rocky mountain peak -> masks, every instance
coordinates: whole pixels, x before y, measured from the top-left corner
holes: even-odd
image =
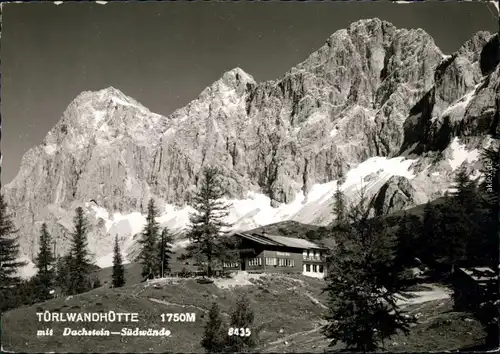
[[[253,77],[237,66],[236,68],[228,71],[223,74],[221,80],[228,86],[237,88],[242,85],[245,86],[248,84],[253,85],[257,84],[256,83]]]
[[[466,145],[459,140],[450,148],[451,136],[484,135],[499,108],[493,104],[498,94],[498,68],[485,78],[479,64],[478,53],[484,57],[486,43],[493,43],[486,32],[477,34],[452,56],[444,56],[429,35],[421,29],[398,29],[390,23],[376,19],[359,21],[331,35],[323,46],[278,79],[259,83],[239,67],[229,70],[199,94],[198,98],[166,117],[153,113],[136,101],[115,88],[83,92],[68,106],[60,122],[51,130],[42,146],[32,149],[25,155],[19,176],[5,188],[9,204],[15,209],[24,235],[34,235],[42,219],[54,228],[53,235],[65,235],[73,208],[94,199],[99,206],[99,215],[132,215],[143,210],[151,196],[166,210],[183,210],[199,180],[200,171],[207,165],[219,166],[228,197],[252,204],[249,195],[262,196],[256,209],[242,207],[235,218],[242,226],[262,209],[271,215],[278,215],[276,210],[290,210],[284,213],[288,219],[325,224],[332,220],[328,197],[316,199],[323,187],[330,194],[329,184],[359,167],[361,175],[367,169],[376,171],[368,182],[370,194],[376,195],[381,208],[395,209],[412,206],[415,201],[423,202],[442,185],[433,182],[448,183],[452,172],[441,172],[451,166],[444,156],[430,175],[407,173],[414,160],[404,162],[399,155],[408,150],[420,155],[422,170],[435,163],[422,155],[428,151],[447,149],[454,166],[476,156],[456,157],[456,150],[462,155]],[[118,221],[99,221],[93,232],[96,252],[102,252],[97,240],[110,240],[108,226]],[[25,255],[37,249],[32,243],[23,245]],[[374,161],[385,165],[378,171],[373,165]],[[355,182],[345,188],[353,190]],[[497,65],[493,59],[488,67]]]
[[[151,112],[141,104],[121,91],[111,86],[97,91],[86,91],[81,93],[72,101],[64,112],[62,118],[58,123],[49,133],[44,143],[48,145],[54,144],[59,145],[63,144],[69,149],[87,147],[97,138],[112,139],[124,135],[132,137],[145,135],[147,129],[162,130],[158,126],[163,126],[166,121],[161,116]],[[74,141],[80,141],[76,146]]]
[[[249,93],[256,85],[254,78],[238,67],[224,73],[221,78],[209,86],[202,92],[198,98],[198,102],[209,101],[216,99],[220,99],[224,101],[230,100],[231,101],[237,100],[242,97],[245,93]]]
[[[479,60],[482,51],[485,46],[490,40],[494,36],[490,32],[486,31],[479,31],[472,36],[469,40],[464,43],[456,53],[456,55],[462,56],[466,58],[471,62],[475,62]]]

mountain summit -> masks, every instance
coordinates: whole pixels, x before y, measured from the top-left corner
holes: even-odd
[[[389,23],[375,18],[356,22],[330,36],[324,45],[279,79],[258,83],[240,68],[232,69],[200,93],[199,97],[166,117],[156,114],[115,88],[80,94],[68,107],[59,122],[48,134],[42,145],[32,149],[24,156],[19,174],[5,189],[6,198],[14,211],[17,224],[21,229],[23,254],[31,258],[36,251],[37,228],[46,220],[64,253],[74,207],[84,204],[92,221],[89,244],[97,260],[111,253],[114,236],[118,234],[124,242],[121,248],[130,253],[135,247],[134,234],[140,231],[144,218],[141,214],[150,197],[155,198],[164,213],[161,223],[179,231],[187,223],[189,195],[198,183],[198,175],[203,166],[214,165],[221,169],[228,197],[234,201],[231,219],[240,230],[287,219],[324,225],[332,221],[329,202],[339,178],[348,197],[354,198],[361,186],[386,212],[403,209],[439,196],[449,187],[456,168],[465,163],[472,172],[477,166],[479,149],[491,143],[489,136],[498,132],[499,73],[498,54],[490,46],[498,37],[481,31],[451,55],[444,55],[427,33],[420,29],[398,29]]]

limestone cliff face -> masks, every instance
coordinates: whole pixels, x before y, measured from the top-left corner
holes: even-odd
[[[229,189],[237,196],[249,189],[263,190],[273,201],[288,203],[294,200],[297,190],[301,189],[307,194],[311,185],[336,179],[351,167],[371,156],[384,156],[394,154],[401,144],[403,124],[410,109],[424,93],[432,87],[434,70],[443,57],[430,36],[420,30],[399,30],[390,24],[376,19],[358,22],[332,35],[321,48],[278,80],[256,84],[252,78],[238,69],[226,73],[221,80],[203,92],[198,99],[172,115],[175,127],[165,133],[155,159],[155,170],[152,178],[157,193],[166,197],[168,201],[181,201],[185,199],[185,191],[196,183],[196,175],[203,164],[215,163],[224,169]]]
[[[23,252],[30,255],[36,248],[37,231],[42,221],[48,221],[57,236],[63,241],[71,227],[72,209],[89,201],[111,212],[131,213],[142,211],[150,197],[155,198],[161,207],[167,203],[183,206],[198,183],[199,172],[205,165],[217,165],[222,171],[227,191],[232,198],[242,199],[250,190],[268,195],[273,206],[294,202],[298,196],[307,197],[314,185],[336,180],[367,159],[376,156],[417,156],[421,158],[419,174],[428,167],[423,161],[434,152],[445,151],[454,137],[476,137],[474,148],[498,127],[500,69],[493,36],[481,31],[450,56],[443,55],[430,36],[422,30],[397,29],[392,24],[375,19],[359,21],[333,34],[324,45],[278,80],[259,83],[239,68],[224,73],[221,78],[203,91],[197,99],[166,117],[153,113],[115,88],[82,93],[67,108],[61,120],[48,134],[43,144],[32,149],[24,156],[19,174],[4,190],[21,231]],[[387,183],[375,197],[383,210],[396,210],[433,196],[438,191],[423,187],[430,176],[420,174],[410,183],[402,177],[376,184],[378,188]],[[102,217],[95,215],[91,217],[91,251],[102,255],[102,243],[114,236]],[[317,212],[308,208],[308,213],[295,218],[300,221],[315,222]],[[321,213],[321,223],[329,223],[326,202]]]
[[[412,109],[408,118],[405,122],[405,138],[400,153],[406,150],[419,154],[429,151],[440,151],[446,148],[454,137],[460,137],[472,142],[474,136],[481,138],[488,134],[498,133],[498,124],[500,72],[497,53],[491,49],[491,45],[498,45],[498,35],[492,36],[484,32],[479,32],[462,46],[459,50],[440,63],[435,73],[435,84],[420,100]],[[485,57],[489,58],[486,65]]]

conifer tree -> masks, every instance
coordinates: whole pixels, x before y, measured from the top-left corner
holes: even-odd
[[[333,212],[336,218],[335,222],[337,225],[341,225],[345,224],[346,220],[346,207],[345,196],[341,189],[340,190],[340,185],[338,182],[337,187],[334,195]]]
[[[226,335],[223,322],[218,305],[215,301],[212,305],[208,314],[208,320],[205,326],[203,340],[202,338],[201,344],[207,353],[218,353],[222,352],[225,346]]]
[[[122,263],[122,258],[118,242],[118,240],[117,236],[115,236],[115,240],[113,260],[112,283],[114,288],[122,287],[125,283],[125,276],[124,271],[125,273],[124,267]]]
[[[401,283],[395,270],[395,251],[396,247],[393,235],[388,234],[387,227],[383,218],[369,219],[369,206],[363,196],[360,202],[351,208],[347,214],[348,220],[347,237],[340,238],[329,259],[326,291],[329,296],[329,313],[327,317],[328,324],[323,328],[323,332],[327,338],[332,339],[331,346],[343,341],[349,351],[353,350],[363,352],[374,351],[382,347],[385,339],[400,331],[407,335],[412,318],[404,316],[396,304],[396,295],[401,289]]]
[[[482,171],[484,179],[480,186],[480,190],[482,202],[482,206],[485,210],[484,221],[482,225],[483,236],[479,240],[483,241],[478,251],[485,265],[495,268],[499,263],[499,254],[498,250],[499,238],[498,231],[500,228],[500,204],[499,200],[500,192],[500,142],[496,140],[496,145],[494,144],[488,148],[483,150],[482,155],[483,167]]]
[[[249,298],[244,294],[238,297],[237,302],[231,313],[229,328],[233,330],[233,334],[227,337],[225,348],[225,351],[232,353],[250,352],[256,345],[256,333],[254,333],[254,313],[250,306]]]
[[[414,265],[414,261],[418,255],[417,251],[421,240],[418,238],[421,233],[422,226],[419,218],[414,215],[410,215],[405,211],[399,222],[399,227],[396,234],[397,242],[397,252],[396,259],[397,267],[401,270]]]
[[[190,224],[187,234],[188,238],[191,242],[186,248],[186,252],[180,259],[194,258],[198,263],[207,264],[207,272],[208,276],[212,276],[212,271],[214,266],[225,261],[229,261],[234,258],[234,253],[229,246],[232,242],[225,237],[226,229],[232,225],[223,220],[228,216],[230,205],[221,200],[225,195],[219,175],[219,171],[216,168],[208,167],[203,170],[201,185],[199,189],[192,199],[191,206],[197,211],[190,215]]]
[[[166,273],[170,272],[170,262],[172,251],[171,251],[173,239],[168,230],[168,228],[163,228],[160,239],[158,243],[158,274],[162,277],[164,277]]]
[[[90,279],[89,281],[91,266],[87,245],[87,221],[85,217],[83,208],[79,207],[76,210],[76,214],[74,218],[74,231],[72,235],[72,240],[70,254],[71,254],[69,270],[69,294],[78,294],[90,290]]]
[[[18,268],[24,266],[26,263],[18,261],[19,251],[18,237],[15,235],[17,231],[7,210],[7,205],[2,194],[0,194],[0,292],[9,291],[19,284],[21,280],[18,276]]]
[[[65,293],[69,293],[70,287],[70,272],[69,270],[71,266],[72,259],[71,255],[71,251],[64,256],[57,259],[56,264],[56,285],[60,287],[61,291]]]
[[[429,202],[427,202],[424,208],[424,213],[422,223],[422,241],[418,250],[419,258],[429,265],[434,266],[436,262],[436,258],[438,257],[437,241],[441,233],[440,227],[441,223],[441,215],[438,209],[434,205]]]
[[[38,283],[38,295],[40,300],[45,300],[49,298],[50,289],[51,291],[54,287],[56,274],[55,263],[55,259],[51,250],[51,237],[47,229],[47,225],[43,222],[41,229],[39,253],[35,260],[38,271],[36,276]]]
[[[483,225],[483,234],[481,247],[479,251],[482,256],[483,264],[490,267],[493,271],[497,272],[499,261],[499,236],[498,234],[500,218],[500,205],[499,201],[500,189],[500,142],[496,141],[493,145],[483,151],[482,158],[484,165],[482,172],[485,178],[480,187],[483,201],[483,207],[486,211],[486,219]],[[486,333],[485,343],[486,349],[497,349],[499,344],[500,318],[499,282],[498,277],[491,277],[486,285],[485,294],[485,300],[481,305],[478,315],[478,317],[483,326]]]
[[[450,269],[452,274],[456,265],[467,265],[467,257],[470,261],[474,258],[484,256],[478,254],[476,255],[480,240],[483,238],[482,231],[482,225],[483,213],[480,207],[478,191],[474,182],[470,180],[469,176],[463,167],[458,172],[455,178],[455,191],[448,194],[445,198],[445,203],[440,206],[441,219],[440,222],[440,232],[437,237],[438,260]]]
[[[139,242],[141,245],[141,251],[139,255],[140,262],[142,263],[142,277],[146,279],[153,279],[158,268],[157,259],[158,252],[156,248],[158,244],[158,239],[160,226],[156,219],[158,215],[158,211],[156,208],[154,200],[151,198],[148,203],[146,223],[142,232],[142,237]]]

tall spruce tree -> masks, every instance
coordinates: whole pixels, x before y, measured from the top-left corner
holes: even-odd
[[[421,235],[422,241],[419,248],[417,250],[419,257],[425,263],[431,266],[436,266],[436,260],[439,256],[439,251],[437,241],[442,232],[440,228],[442,222],[441,217],[440,210],[428,201],[424,208],[424,213],[422,223],[422,231]]]
[[[21,280],[18,276],[18,269],[26,264],[26,263],[18,261],[19,251],[18,237],[16,235],[17,231],[12,220],[10,215],[7,210],[7,205],[2,194],[0,194],[0,293],[4,296],[6,291],[10,292],[15,286],[19,285]]]
[[[154,200],[151,198],[148,203],[147,211],[146,224],[142,232],[142,237],[139,242],[141,246],[141,251],[139,255],[139,259],[142,264],[142,270],[141,274],[144,279],[153,279],[158,268],[157,257],[158,252],[156,248],[158,244],[158,239],[160,227],[158,222],[156,220],[158,213]]]
[[[347,220],[346,213],[346,205],[345,196],[341,189],[340,190],[340,185],[338,182],[337,187],[334,195],[333,212],[336,219],[335,222],[338,225],[343,225],[345,224]]]
[[[71,294],[79,294],[91,289],[90,280],[91,263],[89,259],[89,255],[87,247],[87,221],[82,207],[78,207],[75,211],[76,213],[74,220],[74,231],[72,235],[72,238],[70,254],[71,254],[69,270],[69,283],[70,281],[68,292]]]
[[[384,340],[400,331],[406,334],[413,319],[405,316],[396,304],[396,295],[401,289],[401,283],[398,278],[395,265],[395,251],[396,247],[393,235],[388,234],[388,228],[383,218],[369,219],[369,206],[363,196],[360,202],[349,209],[347,233],[349,237],[340,238],[329,259],[326,291],[329,296],[329,313],[327,317],[328,324],[323,328],[323,332],[327,338],[332,339],[331,346],[336,345],[340,341],[346,345],[348,351],[358,351],[363,352],[374,351],[384,346]]]
[[[221,316],[218,304],[215,301],[212,305],[208,314],[208,320],[205,326],[204,335],[202,339],[201,344],[207,353],[218,353],[223,352],[225,346],[226,336],[227,335],[224,328],[224,324]]]
[[[440,206],[441,219],[440,220],[440,233],[436,236],[437,250],[437,258],[440,263],[448,268],[453,273],[456,265],[468,265],[475,257],[480,259],[482,255],[477,254],[480,241],[483,237],[482,223],[483,213],[480,206],[480,200],[476,184],[470,180],[469,176],[463,167],[458,172],[455,178],[455,191],[448,194],[445,198],[445,203]]]
[[[163,228],[160,238],[158,242],[158,274],[162,277],[164,277],[166,273],[170,272],[170,261],[172,253],[171,247],[172,249],[173,237],[169,232],[168,228]]]
[[[41,229],[39,252],[35,260],[35,263],[38,270],[36,277],[38,282],[38,295],[40,300],[45,300],[49,298],[50,290],[52,290],[55,284],[56,276],[55,259],[51,249],[51,237],[47,229],[47,225],[43,222]]]
[[[483,150],[482,155],[483,167],[482,171],[484,178],[480,186],[480,191],[482,202],[482,206],[485,212],[483,225],[482,226],[483,236],[479,239],[482,243],[478,252],[482,257],[484,264],[495,269],[499,263],[499,236],[498,231],[500,228],[500,203],[499,199],[500,193],[500,141],[495,141],[497,142],[488,148]]]
[[[484,179],[480,187],[483,203],[487,218],[483,225],[484,233],[482,238],[481,251],[483,264],[489,266],[494,272],[498,272],[499,254],[500,205],[499,201],[500,189],[500,142],[496,141],[493,145],[486,149],[482,153],[482,158],[484,167],[482,171]],[[486,332],[485,345],[487,349],[494,349],[499,347],[500,319],[499,281],[498,277],[491,277],[489,280],[485,289],[485,300],[481,305],[478,315],[478,317]]]
[[[255,328],[254,323],[254,313],[250,306],[249,298],[244,294],[238,297],[236,304],[231,313],[229,327],[238,332],[230,336],[228,336],[226,340],[225,351],[231,353],[251,352],[253,348],[255,348],[257,340],[256,339],[257,333],[251,332]]]
[[[471,181],[470,177],[465,168],[461,167],[458,172],[454,179],[455,185],[455,191],[450,194],[453,196],[454,201],[464,208],[470,207],[474,208],[476,206],[477,196],[477,187],[475,183]]]
[[[227,230],[224,230],[232,225],[223,220],[228,216],[230,205],[221,200],[225,195],[220,178],[219,172],[216,168],[208,167],[203,170],[202,175],[201,185],[199,189],[192,199],[191,206],[197,211],[190,215],[190,224],[187,234],[188,238],[191,242],[186,248],[186,252],[180,259],[194,258],[199,264],[206,264],[206,268],[208,276],[212,275],[214,266],[220,264],[224,261],[229,261],[234,258],[234,253],[228,245],[231,243],[225,236]]]
[[[63,256],[58,258],[56,262],[56,284],[60,289],[61,292],[66,294],[70,292],[71,283],[70,278],[70,271],[72,260],[71,249],[67,254]]]
[[[115,240],[113,260],[112,283],[114,288],[122,287],[125,283],[125,272],[124,267],[122,263],[122,258],[118,242],[118,238],[119,237],[115,236]]]

